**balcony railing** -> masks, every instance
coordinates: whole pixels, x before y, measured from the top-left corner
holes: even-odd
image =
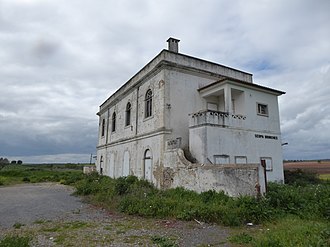
[[[246,118],[246,116],[235,114],[231,114],[227,112],[216,111],[210,110],[205,110],[207,111],[203,111],[195,113],[189,114],[190,118],[189,128],[190,127],[195,127],[209,125],[209,126],[230,127],[235,127],[242,126],[243,122]]]

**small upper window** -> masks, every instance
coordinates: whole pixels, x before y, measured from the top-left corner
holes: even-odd
[[[112,132],[115,132],[116,128],[116,115],[115,111],[112,115]]]
[[[146,92],[145,99],[145,116],[146,118],[152,116],[152,92],[150,89]]]
[[[131,104],[129,101],[126,106],[126,113],[125,126],[129,126],[131,123]]]
[[[268,116],[268,107],[267,105],[258,103],[257,106],[257,111],[258,115],[267,116]]]
[[[102,138],[105,134],[105,119],[102,120],[101,134]]]

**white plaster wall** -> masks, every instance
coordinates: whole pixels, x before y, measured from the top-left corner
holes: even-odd
[[[265,193],[265,187],[263,174],[260,170],[261,166],[257,164],[241,165],[232,165],[222,166],[199,164],[193,164],[186,160],[183,154],[183,151],[179,149],[175,149],[164,153],[164,171],[165,176],[164,181],[164,187],[167,188],[183,187],[187,189],[199,192],[207,191],[209,190],[222,191],[231,196],[249,195],[256,196],[258,193],[257,186],[260,185],[260,193]]]
[[[204,77],[198,76],[193,74],[185,73],[175,70],[166,70],[165,82],[170,82],[166,84],[167,88],[167,92],[165,100],[165,104],[170,104],[170,109],[165,109],[166,113],[166,117],[168,121],[166,120],[167,128],[172,130],[172,134],[168,136],[168,139],[174,139],[178,137],[182,137],[182,148],[188,148],[189,142],[189,114],[190,114],[206,107],[206,101],[200,97],[198,91],[199,85],[213,83],[217,78]]]
[[[235,162],[235,156],[247,156],[247,163],[260,163],[260,157],[271,157],[273,164],[273,171],[267,171],[267,177],[268,181],[274,181],[283,182],[283,173],[282,150],[280,135],[277,140],[260,138],[256,138],[254,134],[269,135],[269,133],[260,132],[245,130],[241,130],[219,127],[203,126],[201,127],[190,129],[190,134],[191,152],[195,157],[199,161],[207,164],[211,162],[215,162],[214,155],[229,155],[229,163],[234,164]],[[206,152],[202,153],[199,142],[204,141],[206,148]]]

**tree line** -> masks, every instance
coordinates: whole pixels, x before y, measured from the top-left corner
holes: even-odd
[[[0,157],[0,164],[4,165],[11,164],[21,164],[23,163],[22,160],[17,160],[19,161],[14,160],[10,161],[6,158]]]

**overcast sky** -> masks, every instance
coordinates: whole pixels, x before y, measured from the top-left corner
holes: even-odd
[[[313,159],[330,158],[330,0],[257,0],[253,1],[189,0],[148,0],[142,1],[126,0],[108,1],[98,0],[0,0],[0,157],[19,158],[26,162],[88,162],[90,154],[96,152],[98,121],[96,114],[101,103],[163,49],[167,47],[166,41],[169,36],[180,39],[180,52],[253,73],[255,83],[288,92],[279,99],[282,136],[282,141],[290,144],[283,147],[285,159]]]

